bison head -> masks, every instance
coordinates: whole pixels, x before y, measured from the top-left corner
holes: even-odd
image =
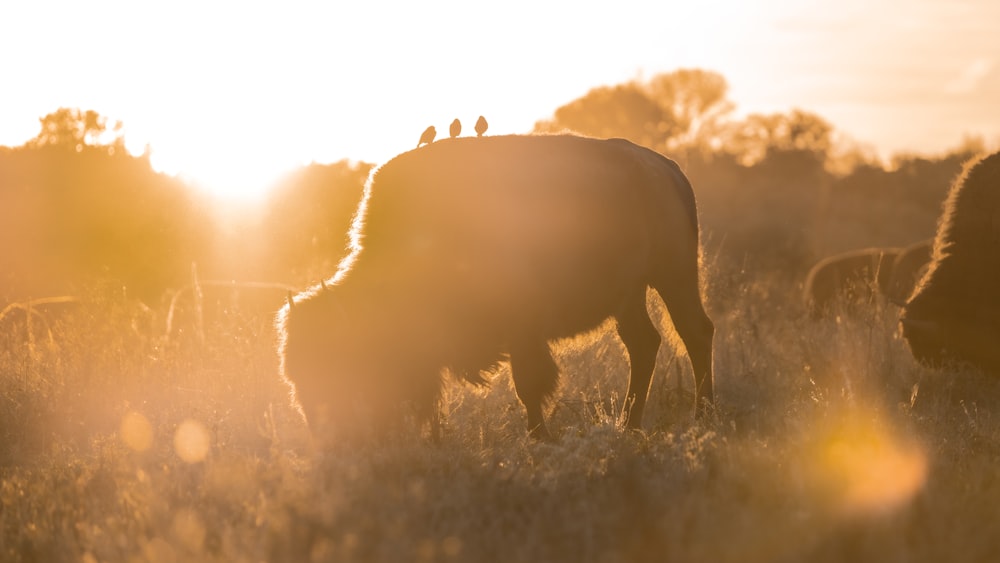
[[[419,421],[429,420],[440,394],[440,369],[421,368],[420,354],[407,349],[407,343],[414,340],[405,320],[408,316],[392,305],[392,299],[376,299],[374,303],[358,296],[346,294],[336,286],[322,285],[290,298],[278,315],[279,341],[282,377],[292,386],[294,397],[309,425],[314,429],[337,430],[366,428],[397,424],[413,414]]]

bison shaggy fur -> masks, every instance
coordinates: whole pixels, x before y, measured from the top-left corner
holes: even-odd
[[[318,424],[356,422],[360,413],[382,420],[410,411],[427,421],[436,415],[445,373],[473,383],[484,383],[483,372],[509,359],[516,393],[525,407],[531,436],[549,439],[542,412],[557,388],[558,370],[548,343],[591,330],[613,317],[632,365],[624,412],[629,427],[639,427],[661,338],[646,309],[647,286],[655,289],[665,302],[674,326],[688,352],[696,380],[696,405],[703,410],[713,401],[712,356],[713,325],[703,308],[700,290],[698,221],[692,187],[674,161],[621,139],[603,140],[568,135],[474,137],[447,139],[398,155],[372,173],[351,232],[352,251],[331,279],[294,297],[278,314],[281,367],[315,435]]]
[[[948,362],[967,363],[991,373],[1000,374],[1000,152],[967,163],[963,172],[953,184],[946,199],[934,241],[932,263],[905,305],[901,317],[902,332],[914,356],[923,363],[937,365]]]

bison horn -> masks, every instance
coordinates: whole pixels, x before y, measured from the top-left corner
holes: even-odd
[[[321,286],[324,291],[328,289],[327,284],[326,286],[325,280],[321,280]]]
[[[294,303],[292,291],[288,291],[287,296],[287,300],[288,308],[291,309],[294,307]]]

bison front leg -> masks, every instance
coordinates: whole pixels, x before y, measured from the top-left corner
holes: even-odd
[[[533,438],[546,441],[552,440],[544,421],[543,408],[554,392],[558,382],[558,368],[552,356],[547,342],[543,340],[522,342],[511,348],[510,357],[511,369],[516,392],[526,409],[529,434]]]
[[[655,365],[661,338],[659,333],[649,317],[646,307],[645,286],[642,291],[632,298],[622,313],[616,316],[618,333],[628,352],[630,365],[630,377],[623,410],[625,423],[628,428],[636,429],[641,427],[644,410]]]

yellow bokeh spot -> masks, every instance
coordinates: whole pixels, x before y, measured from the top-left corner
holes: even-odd
[[[927,479],[928,464],[925,452],[916,444],[893,435],[888,429],[865,421],[865,417],[857,414],[820,437],[815,459],[816,467],[815,476],[823,488],[833,494],[836,504],[847,513],[869,513],[890,510],[904,504],[920,491]]]
[[[120,428],[120,433],[123,440],[128,447],[135,451],[140,452],[147,450],[152,446],[153,438],[153,432],[151,424],[146,417],[139,413],[130,411],[123,417]]]
[[[187,419],[180,424],[177,429],[174,438],[174,449],[178,456],[184,461],[188,463],[197,463],[202,461],[207,457],[210,446],[210,441],[208,432],[202,424],[191,419]]]

